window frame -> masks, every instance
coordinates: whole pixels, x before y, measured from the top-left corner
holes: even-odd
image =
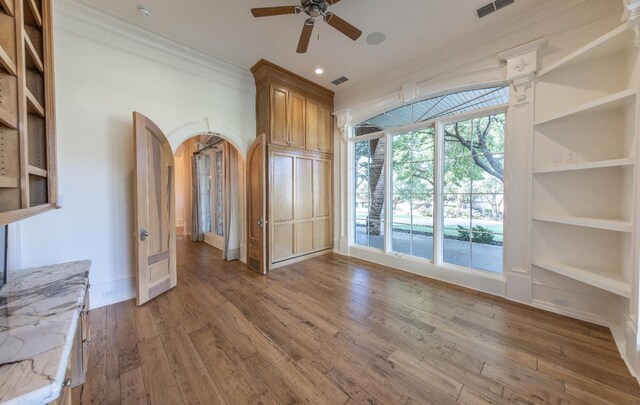
[[[350,175],[350,180],[347,185],[349,189],[348,214],[349,221],[348,232],[348,246],[379,253],[389,256],[406,259],[419,263],[427,264],[443,269],[479,273],[488,277],[505,277],[507,244],[508,202],[508,177],[505,158],[504,208],[503,223],[504,232],[503,239],[503,255],[502,272],[496,273],[481,269],[448,263],[444,261],[443,241],[443,231],[444,219],[442,214],[444,183],[444,129],[447,124],[499,114],[505,114],[505,157],[507,148],[509,135],[509,103],[494,106],[438,118],[413,124],[409,124],[356,137],[353,131],[347,141],[348,164]],[[425,129],[433,127],[435,132],[434,147],[434,219],[433,260],[392,251],[392,212],[389,199],[392,194],[393,180],[392,166],[393,152],[393,137],[398,134]],[[355,143],[379,138],[384,138],[386,145],[384,164],[384,197],[385,207],[383,215],[384,221],[384,242],[383,249],[357,244],[355,240],[355,191],[353,182],[356,176],[355,157]]]

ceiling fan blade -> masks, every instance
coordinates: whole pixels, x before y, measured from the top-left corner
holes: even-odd
[[[350,38],[355,41],[362,35],[361,31],[336,15],[332,13],[325,13],[324,19],[327,23],[339,31]]]
[[[303,54],[306,53],[310,41],[314,26],[314,19],[306,19],[299,41],[297,49],[297,53]]]
[[[326,0],[326,1],[329,5],[333,5],[341,1],[339,0]]]
[[[252,15],[255,17],[262,17],[284,15],[293,14],[297,14],[301,9],[297,6],[278,6],[280,7],[275,7],[255,8],[251,9]]]

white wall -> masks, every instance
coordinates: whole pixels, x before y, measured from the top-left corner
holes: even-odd
[[[135,280],[133,272],[132,165],[132,111],[139,111],[146,115],[168,134],[174,150],[187,138],[205,129],[222,134],[245,154],[255,134],[255,88],[250,73],[216,60],[199,56],[194,52],[89,10],[66,0],[55,1],[54,18],[59,184],[59,192],[63,199],[63,208],[24,221],[16,226],[19,243],[18,265],[24,268],[79,259],[93,260],[90,277],[92,306],[96,307],[132,297]]]

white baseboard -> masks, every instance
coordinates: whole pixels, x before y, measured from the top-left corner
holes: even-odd
[[[90,308],[94,309],[135,298],[135,276],[127,277],[110,281],[98,283],[91,283],[91,286],[89,290],[90,298]]]

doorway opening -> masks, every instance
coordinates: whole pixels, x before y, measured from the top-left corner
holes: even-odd
[[[245,242],[245,162],[241,154],[234,145],[217,134],[202,134],[187,139],[176,150],[174,156],[176,171],[176,236],[197,243],[205,243],[214,247],[222,252],[222,258],[226,260],[240,260],[246,263]]]

